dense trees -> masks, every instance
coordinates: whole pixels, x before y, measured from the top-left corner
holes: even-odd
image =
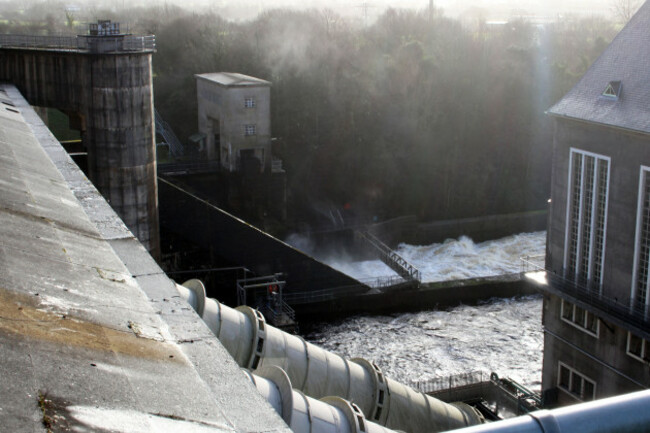
[[[262,13],[253,21],[233,24],[213,14],[195,15],[168,6],[130,11],[129,18],[133,32],[155,32],[158,51],[154,58],[155,104],[181,137],[187,137],[197,129],[194,73],[233,71],[256,76],[272,81],[272,133],[278,138],[275,149],[285,161],[292,198],[304,197],[342,207],[346,203],[358,212],[386,217],[413,213],[427,220],[544,208],[549,192],[552,122],[543,113],[569,89],[614,36],[614,24],[598,19],[569,19],[537,26],[517,19],[502,26],[479,22],[471,27],[437,13],[431,21],[428,14],[390,8],[372,25],[359,28],[330,10],[274,10]],[[126,22],[124,17],[110,16]]]

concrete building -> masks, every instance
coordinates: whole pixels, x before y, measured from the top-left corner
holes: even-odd
[[[271,82],[237,73],[220,72],[196,75],[199,119],[199,132],[205,135],[205,146],[208,160],[217,160],[222,168],[230,172],[251,171],[263,172],[270,170],[272,161],[271,148],[270,93]]]
[[[638,390],[650,387],[650,315],[648,291],[650,268],[650,88],[650,3],[646,3],[571,91],[548,111],[555,120],[552,190],[546,257],[547,282],[543,314],[545,341],[542,387],[546,403],[569,404]]]

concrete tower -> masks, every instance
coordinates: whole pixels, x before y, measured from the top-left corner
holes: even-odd
[[[160,255],[152,81],[151,62],[154,45],[154,36],[135,36],[120,34],[118,24],[104,21],[91,25],[89,35],[65,38],[4,35],[0,36],[0,80],[12,81],[32,105],[56,108],[66,112],[80,132],[88,152],[89,177],[133,233],[156,258]]]

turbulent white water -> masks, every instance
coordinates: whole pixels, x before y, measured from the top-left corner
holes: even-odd
[[[445,311],[428,311],[387,316],[360,316],[347,319],[343,322],[318,326],[320,331],[307,335],[306,339],[347,358],[360,357],[375,361],[387,376],[404,383],[408,383],[476,371],[496,372],[500,377],[509,377],[539,392],[541,385],[541,375],[543,340],[541,320],[541,296],[528,296],[522,298],[496,299],[478,306],[461,306]]]
[[[545,247],[545,232],[517,234],[500,239],[475,244],[470,238],[464,236],[457,239],[449,239],[442,243],[437,243],[426,246],[415,246],[401,243],[396,251],[404,258],[422,272],[423,281],[428,282],[442,281],[499,275],[520,272],[520,257],[527,255],[532,256],[543,255]],[[378,260],[355,262],[346,262],[331,258],[325,261],[331,266],[357,279],[362,280],[396,275],[388,266]]]
[[[346,357],[362,357],[376,362],[389,377],[404,383],[421,381],[474,371],[496,372],[500,377],[509,377],[535,390],[540,390],[543,341],[541,318],[541,296],[528,296],[509,299],[494,299],[476,306],[460,306],[444,311],[428,311],[387,316],[358,316],[333,324],[323,324],[317,327],[319,331],[308,335],[307,339]],[[540,255],[544,253],[545,232],[520,234],[493,241],[476,244],[466,237],[428,246],[399,245],[399,253],[422,271],[425,281],[435,281],[497,275],[520,271],[519,257],[526,255]],[[380,261],[368,261],[343,265],[336,262],[335,267],[359,279],[393,275],[392,271]]]

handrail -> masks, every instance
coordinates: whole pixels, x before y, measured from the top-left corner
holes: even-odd
[[[106,41],[115,42],[112,51],[139,52],[150,52],[155,51],[155,35],[150,35],[140,36],[132,35],[100,36],[96,37],[83,35],[73,36],[52,36],[4,34],[0,36],[0,48],[56,49],[92,52],[96,50],[96,41]]]
[[[184,150],[183,146],[173,131],[171,127],[162,117],[158,111],[154,107],[155,123],[156,129],[156,133],[160,134],[170,146],[170,153],[174,156],[178,157],[184,155]]]
[[[421,272],[397,253],[391,249],[374,235],[367,231],[355,231],[355,235],[369,243],[378,253],[379,259],[401,276],[406,279],[420,283],[422,280]]]
[[[597,310],[603,315],[619,320],[638,329],[647,334],[650,327],[650,308],[647,306],[635,304],[630,296],[612,298],[603,294],[602,288],[578,282],[557,274],[543,266],[533,263],[530,259],[540,256],[523,256],[522,261],[522,272],[545,272],[548,284],[542,288],[551,292],[555,291],[572,297],[575,301],[580,302]]]
[[[157,170],[159,174],[171,174],[201,173],[219,171],[219,163],[215,161],[194,161],[192,162],[183,162],[161,163],[157,164]]]

